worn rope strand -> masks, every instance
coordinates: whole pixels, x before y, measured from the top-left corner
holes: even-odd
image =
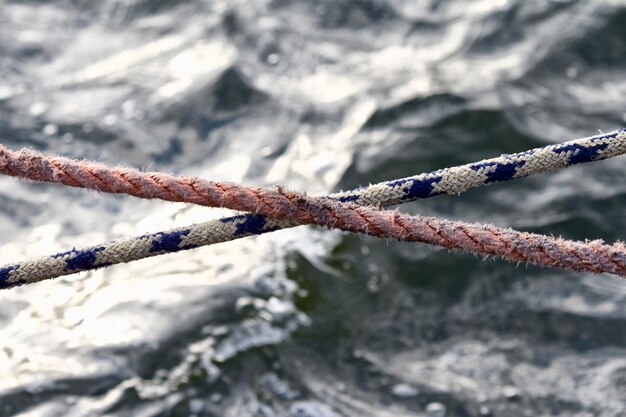
[[[218,221],[114,242],[80,250],[76,250],[0,268],[0,287],[7,287],[129,261],[265,232],[304,223],[315,223],[352,231],[360,227],[359,232],[407,240],[418,240],[450,247],[459,247],[486,254],[496,254],[475,245],[466,233],[467,225],[459,229],[463,234],[456,234],[459,239],[453,244],[445,240],[438,242],[425,239],[414,239],[415,234],[395,235],[390,231],[395,224],[387,219],[386,230],[372,223],[363,224],[364,214],[355,211],[360,217],[340,226],[334,212],[342,205],[328,211],[318,204],[334,204],[327,198],[312,199],[293,193],[283,193],[260,189],[251,189],[233,184],[224,184],[194,179],[187,182],[198,197],[204,191],[197,184],[212,186],[211,191],[219,190],[212,196],[221,201],[225,207],[241,209],[237,204],[250,198],[259,198],[263,208],[256,204],[254,211],[261,214],[236,216]],[[583,162],[608,158],[625,152],[626,128],[604,135],[596,136],[466,165],[379,184],[362,189],[333,195],[335,200],[362,203],[394,204],[398,202],[445,193],[459,192],[470,187],[529,175]],[[43,156],[29,151],[13,152],[0,147],[0,173],[46,181],[59,181],[68,185],[84,186],[85,170],[78,169],[89,164],[91,173],[99,182],[104,191],[117,192],[130,184],[135,190],[133,195],[141,194],[143,185],[155,183],[166,190],[165,199],[182,198],[170,187],[190,179],[130,170],[111,169],[103,165]],[[469,170],[483,175],[481,182],[475,176],[462,184],[450,180]],[[578,264],[563,266],[571,269],[597,271],[588,266],[584,268],[579,266],[584,259],[577,255]],[[122,179],[120,187],[108,183],[106,177],[113,174]],[[526,262],[557,266],[548,259],[536,262],[529,258]],[[493,238],[506,246],[507,241],[496,233]],[[601,271],[621,274],[612,270],[605,265]],[[272,217],[283,217],[283,221],[270,219],[262,214]],[[128,179],[135,174],[143,174],[138,178]],[[232,194],[230,199],[218,194]],[[519,170],[532,165],[533,169]],[[496,253],[509,260],[513,258]],[[153,198],[144,193],[143,197]]]
[[[111,168],[102,164],[86,161],[77,161],[63,157],[49,156],[27,149],[13,152],[0,144],[0,174],[38,181],[58,183],[74,187],[87,188],[102,192],[131,195],[136,197],[190,203],[253,212],[262,198],[275,199],[276,195],[262,188],[210,181],[194,177],[178,177],[164,173],[146,172],[123,168]],[[626,153],[626,129],[620,129],[609,133],[580,139],[486,160],[396,180],[383,182],[351,191],[337,193],[329,196],[340,201],[368,205],[387,206],[442,194],[458,194],[471,188],[555,170],[580,163],[601,160]]]
[[[324,199],[290,193],[286,196],[291,202],[285,212],[308,212],[310,217],[309,224],[323,224],[328,227],[385,238],[428,243],[452,249],[459,249],[477,254],[498,256],[508,261],[530,263],[542,266],[600,273],[604,272],[626,277],[626,247],[619,242],[609,246],[600,241],[578,242],[487,225],[471,224],[424,216],[413,216],[393,211],[387,211]],[[186,228],[129,238],[83,250],[74,250],[49,257],[45,257],[6,267],[0,269],[0,288],[8,288],[86,270],[192,248],[231,239],[231,236],[220,236],[210,229],[210,222]]]

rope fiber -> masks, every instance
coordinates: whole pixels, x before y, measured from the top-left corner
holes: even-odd
[[[607,246],[600,241],[576,242],[485,225],[470,224],[422,216],[413,216],[359,205],[385,206],[441,194],[457,194],[470,188],[553,170],[580,163],[604,159],[626,153],[626,128],[614,132],[532,150],[374,185],[325,197],[312,197],[280,189],[273,190],[157,173],[148,173],[59,157],[46,156],[30,150],[11,151],[0,145],[0,173],[38,181],[54,182],[112,193],[122,193],[144,198],[157,198],[170,201],[182,201],[216,207],[223,207],[253,213],[168,231],[115,241],[84,249],[66,252],[0,268],[0,288],[7,288],[82,271],[182,250],[303,224],[313,224],[381,237],[424,242],[452,249],[461,249],[478,254],[499,256],[507,260],[597,273],[604,272],[626,276],[626,249],[620,242]]]

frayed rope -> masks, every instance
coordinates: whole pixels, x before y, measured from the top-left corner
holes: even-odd
[[[626,128],[610,133],[577,140],[407,178],[377,184],[360,189],[324,197],[310,197],[297,193],[209,181],[191,177],[179,177],[158,173],[148,173],[59,157],[49,157],[29,150],[11,151],[0,145],[0,173],[33,180],[51,182],[112,193],[122,193],[144,198],[156,198],[171,201],[181,201],[254,213],[154,234],[120,240],[85,249],[72,251],[0,268],[0,289],[166,253],[174,252],[302,224],[314,224],[381,237],[424,242],[486,255],[495,255],[507,260],[597,273],[606,272],[626,277],[626,250],[620,243],[605,245],[600,242],[575,242],[485,225],[475,225],[421,216],[413,216],[363,207],[358,204],[386,206],[441,194],[457,194],[469,188],[545,172],[580,163],[604,159],[626,153]]]

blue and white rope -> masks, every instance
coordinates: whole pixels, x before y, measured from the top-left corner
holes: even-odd
[[[553,145],[464,165],[372,185],[354,190],[332,194],[327,197],[343,202],[351,202],[361,205],[388,206],[442,194],[458,194],[471,188],[555,170],[581,163],[605,159],[626,153],[626,129],[621,129],[610,133]],[[0,289],[7,288],[116,264],[232,240],[247,236],[260,234],[284,228],[298,226],[297,222],[271,219],[260,215],[245,214],[162,232],[127,238],[83,249],[74,249],[70,251],[0,267]]]

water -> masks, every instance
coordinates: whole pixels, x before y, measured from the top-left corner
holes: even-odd
[[[626,4],[623,0],[601,1],[420,1],[156,1],[134,0],[38,2],[0,0],[0,135],[3,144],[127,166],[265,186],[279,184],[309,193],[330,192],[615,129],[626,124]],[[277,416],[309,417],[370,416],[623,416],[626,412],[626,284],[621,279],[507,264],[421,245],[386,241],[311,228],[298,228],[251,239],[160,257],[0,293],[0,416]],[[561,172],[470,191],[457,198],[444,196],[403,206],[402,210],[495,224],[578,239],[623,240],[626,178],[622,157]],[[227,212],[120,197],[0,178],[0,263],[5,263],[129,235],[145,233],[219,217]]]

